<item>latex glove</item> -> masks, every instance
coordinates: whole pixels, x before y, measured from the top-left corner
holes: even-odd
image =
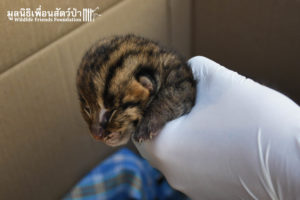
[[[269,199],[300,199],[300,107],[285,96],[271,89],[257,83],[223,67],[216,63],[204,57],[195,57],[189,60],[189,64],[192,68],[194,75],[198,81],[196,104],[190,113],[168,123],[154,140],[135,144],[140,152],[153,166],[161,171],[173,187],[183,192],[193,199],[217,200],[222,199],[260,199],[264,200]]]

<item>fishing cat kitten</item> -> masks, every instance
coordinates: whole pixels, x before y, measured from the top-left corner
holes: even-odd
[[[193,77],[192,71],[183,59],[174,52],[166,50],[157,43],[147,39],[132,35],[110,37],[99,41],[89,49],[83,58],[77,73],[77,89],[80,102],[82,116],[88,124],[92,135],[96,140],[100,140],[111,146],[116,146],[127,143],[133,133],[133,139],[140,142],[151,138],[169,121],[189,112],[194,104],[196,92],[196,82]]]

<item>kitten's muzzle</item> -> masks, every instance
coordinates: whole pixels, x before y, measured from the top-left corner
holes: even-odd
[[[98,124],[94,123],[91,127],[90,130],[92,134],[93,137],[97,140],[101,140],[105,137],[111,133],[107,131],[103,128],[103,127]]]

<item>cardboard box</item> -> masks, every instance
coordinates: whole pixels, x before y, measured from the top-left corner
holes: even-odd
[[[290,97],[300,105],[300,84],[299,80],[300,68],[300,62],[299,58],[300,50],[300,1],[281,1],[267,0],[261,1],[257,0],[253,1],[241,1],[235,0],[225,1],[211,0],[209,1],[193,1],[193,18],[192,16],[193,24],[192,28],[193,38],[193,55],[201,54],[215,60],[223,65],[266,85],[278,90]]]
[[[90,8],[94,9],[98,7],[100,8],[96,12],[102,13],[121,0],[103,0],[99,1],[91,0],[83,1],[85,0],[73,0],[71,4],[69,1],[44,1],[40,0],[36,1],[14,1],[5,0],[1,1],[0,16],[0,22],[1,26],[0,33],[0,44],[1,48],[0,53],[0,73],[3,72],[13,66],[50,44],[61,37],[82,25],[83,22],[66,23],[54,22],[39,23],[35,22],[15,22],[8,20],[7,11],[18,11],[22,8],[30,8],[30,11],[34,12],[41,6],[41,11],[53,11],[60,10],[58,11],[68,10],[69,7],[72,12],[74,8],[81,11],[84,8]]]

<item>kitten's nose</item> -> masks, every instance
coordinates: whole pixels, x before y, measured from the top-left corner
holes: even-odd
[[[108,135],[110,134],[110,132],[105,130],[107,127],[107,125],[111,116],[111,112],[107,111],[106,109],[102,109],[99,114],[99,121],[95,121],[90,128],[91,131],[94,138],[97,139],[101,140],[102,139]]]
[[[91,127],[91,129],[90,129],[92,134],[95,139],[101,139],[104,135],[105,130],[97,123],[93,123]]]
[[[107,126],[107,124],[111,116],[111,112],[107,111],[106,109],[102,109],[100,112],[99,117],[99,121],[100,125],[104,130]]]

